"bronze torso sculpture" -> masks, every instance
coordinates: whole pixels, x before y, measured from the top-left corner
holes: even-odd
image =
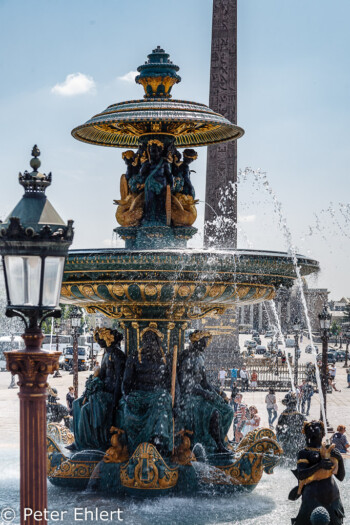
[[[184,429],[193,431],[193,443],[201,442],[208,451],[224,453],[230,452],[225,445],[225,439],[233,418],[233,411],[219,391],[208,382],[205,371],[204,362],[204,351],[211,339],[211,335],[205,332],[195,331],[190,336],[191,343],[189,349],[182,354],[179,364],[179,383],[181,396],[180,409],[180,425]]]
[[[344,480],[345,474],[344,463],[341,455],[337,449],[322,446],[322,440],[325,434],[323,423],[319,421],[312,421],[304,424],[304,431],[306,439],[306,447],[299,451],[296,471],[293,472],[299,481],[298,487],[294,488],[289,495],[289,499],[294,500],[298,498],[301,492],[302,502],[297,518],[292,521],[293,525],[307,525],[311,523],[310,518],[313,511],[318,507],[323,507],[328,511],[331,520],[329,525],[343,525],[344,511],[340,497],[339,490],[334,478],[335,477],[340,481]]]
[[[305,442],[302,433],[303,425],[307,418],[297,410],[297,400],[296,395],[288,392],[282,402],[286,407],[279,417],[276,429],[277,440],[281,445],[283,449],[285,457],[294,460],[298,452]]]
[[[95,329],[95,339],[105,351],[100,368],[87,379],[84,394],[73,403],[73,413],[75,442],[71,449],[95,448],[101,450],[106,450],[110,442],[110,427],[115,424],[118,406],[121,395],[121,386],[126,357],[120,348],[120,342],[123,338],[122,334],[116,330],[105,328]]]
[[[120,404],[118,426],[124,429],[126,434],[129,453],[133,453],[139,444],[149,442],[156,446],[162,455],[169,456],[173,448],[173,426],[172,401],[170,393],[171,383],[170,372],[160,344],[162,335],[154,326],[150,326],[141,332],[141,339],[142,345],[137,354],[133,354],[128,357],[126,364],[123,382],[123,397]]]

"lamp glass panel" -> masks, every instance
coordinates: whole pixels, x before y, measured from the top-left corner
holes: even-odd
[[[40,279],[41,271],[41,256],[15,256],[9,255],[4,257],[9,291],[9,300],[12,305],[23,306],[37,306],[39,303]]]
[[[71,323],[73,327],[77,327],[81,325],[80,324],[81,316],[72,316],[71,319]]]
[[[60,294],[63,275],[65,257],[52,257],[49,256],[45,258],[44,280],[43,284],[43,288],[42,305],[49,307],[58,307]]]

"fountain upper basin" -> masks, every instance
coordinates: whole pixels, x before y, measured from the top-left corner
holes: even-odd
[[[80,305],[86,308],[95,305],[108,305],[112,308],[124,306],[146,305],[195,307],[229,307],[238,304],[255,303],[273,298],[276,290],[280,285],[290,287],[296,278],[296,273],[291,255],[281,252],[247,250],[221,251],[191,249],[179,250],[149,250],[132,251],[123,249],[70,250],[66,263],[63,280],[61,302]],[[303,277],[319,270],[319,262],[297,254],[298,266]]]

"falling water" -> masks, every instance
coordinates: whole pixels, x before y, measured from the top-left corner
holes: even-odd
[[[312,349],[312,354],[314,359],[316,380],[319,394],[319,398],[323,421],[326,421],[323,395],[319,369],[318,368],[316,356],[317,356],[313,339],[312,331],[302,281],[295,248],[292,242],[292,236],[285,217],[282,210],[282,205],[281,203],[272,189],[267,177],[266,172],[262,172],[261,170],[252,170],[251,168],[247,168],[242,172],[239,173],[243,175],[243,178],[250,174],[254,176],[257,181],[261,182],[264,188],[271,197],[273,202],[274,211],[278,217],[280,228],[286,240],[288,251],[292,259],[295,270],[303,308],[306,321],[310,342]]]
[[[192,450],[198,460],[202,461],[200,462],[208,463],[208,460],[206,452],[204,447],[201,443],[197,442],[198,443],[195,443]],[[198,448],[198,452],[196,455],[196,451]]]
[[[203,200],[199,200],[197,201],[203,203],[207,206],[213,211],[216,217],[218,217],[218,213],[216,211],[210,204]]]
[[[278,333],[278,337],[280,337],[282,341],[282,343],[286,357],[286,361],[288,369],[289,376],[290,376],[292,392],[295,393],[296,389],[295,388],[294,382],[293,375],[286,347],[286,344],[284,336],[282,332],[280,320],[278,314],[275,303],[274,301],[271,301],[270,304],[277,328]]]

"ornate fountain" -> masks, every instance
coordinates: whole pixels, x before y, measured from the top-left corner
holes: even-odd
[[[286,253],[247,250],[219,251],[187,249],[187,241],[198,231],[193,225],[197,217],[195,191],[191,181],[191,164],[198,157],[194,147],[235,140],[243,135],[243,130],[203,104],[171,99],[171,88],[181,80],[178,74],[179,67],[170,62],[168,54],[158,47],[138,69],[137,83],[145,87],[144,99],[114,104],[71,132],[74,138],[92,144],[129,149],[122,154],[127,168],[120,181],[120,199],[115,200],[118,225],[115,231],[125,242],[125,249],[71,250],[66,263],[61,302],[81,306],[89,313],[99,312],[117,320],[124,336],[126,360],[120,355],[119,336],[115,333],[97,333],[96,337],[105,348],[109,361],[116,360],[118,369],[125,369],[123,385],[118,386],[120,393],[112,402],[107,394],[108,362],[103,363],[100,378],[92,378],[80,402],[76,402],[74,423],[75,438],[51,429],[48,440],[49,480],[60,485],[85,487],[90,479],[90,486],[105,492],[147,494],[194,491],[209,486],[217,491],[255,487],[264,472],[271,473],[282,452],[271,430],[261,429],[249,434],[237,448],[229,442],[226,435],[232,419],[222,394],[206,382],[202,353],[211,340],[209,333],[191,332],[189,348],[187,334],[193,321],[208,315],[221,315],[230,307],[273,299],[278,286],[291,286],[296,277],[293,261]],[[303,277],[318,270],[318,262],[298,255],[298,264]],[[110,437],[98,438],[89,427],[97,417],[106,426],[107,435],[111,429],[111,447],[107,450]],[[193,448],[197,443],[206,459],[205,468],[201,468]],[[141,430],[136,423],[149,409],[151,414]],[[76,439],[73,454],[61,448]],[[198,416],[199,412],[208,425],[199,431]],[[157,385],[158,398],[151,393],[152,381]],[[145,377],[145,363],[149,363],[148,385]],[[152,407],[160,413],[156,418]],[[197,381],[198,390],[192,390]]]

